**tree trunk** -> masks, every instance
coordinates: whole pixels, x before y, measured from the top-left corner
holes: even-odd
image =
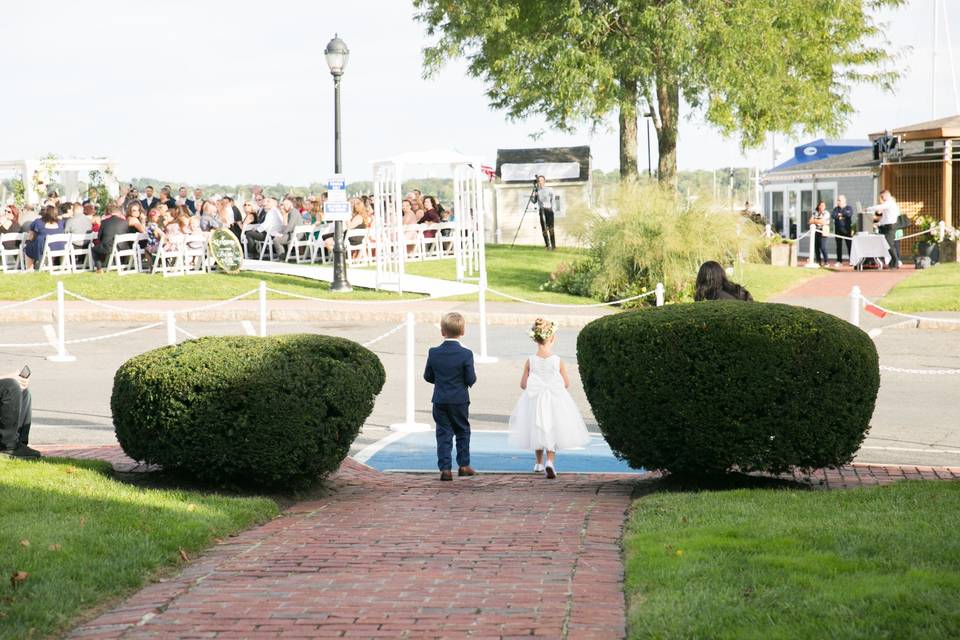
[[[620,83],[623,94],[621,98],[619,112],[619,152],[621,181],[637,181],[639,177],[637,161],[638,140],[637,121],[637,103],[638,99],[636,79],[621,79]]]
[[[657,124],[658,150],[659,154],[658,165],[658,182],[664,186],[676,186],[677,159],[676,151],[678,127],[679,95],[679,86],[677,82],[658,76],[656,85],[658,117]]]

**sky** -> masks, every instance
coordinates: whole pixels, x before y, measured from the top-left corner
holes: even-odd
[[[107,156],[116,162],[118,177],[152,177],[186,183],[306,184],[325,181],[333,172],[333,85],[322,51],[335,32],[346,41],[351,53],[342,84],[343,171],[348,180],[369,180],[373,161],[407,151],[449,148],[480,157],[493,166],[498,148],[591,145],[594,168],[610,171],[618,168],[618,143],[615,114],[607,127],[568,134],[552,131],[538,117],[514,123],[488,105],[482,80],[468,77],[463,61],[452,62],[431,79],[422,78],[421,49],[429,42],[409,0],[273,0],[269,2],[242,0],[51,0],[5,4],[0,29],[0,54],[6,61],[0,112],[0,160],[13,160],[53,153],[69,157]],[[903,76],[892,95],[870,87],[854,87],[850,98],[856,110],[842,137],[861,138],[876,131],[959,113],[960,101],[955,97],[946,46],[947,26],[941,10],[936,75],[938,94],[931,108],[934,0],[908,0],[905,6],[878,17],[891,23],[888,38]],[[725,139],[686,107],[680,124],[679,169],[711,169],[734,165],[770,168],[773,157],[771,144],[741,155],[738,139]],[[960,3],[949,0],[949,35],[960,51]],[[779,162],[788,159],[795,145],[818,136],[804,136],[802,140],[776,139]],[[646,168],[646,127],[641,121],[639,163]],[[444,175],[422,169],[422,177]]]

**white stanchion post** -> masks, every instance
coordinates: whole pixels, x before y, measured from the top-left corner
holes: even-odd
[[[938,242],[943,242],[945,235],[945,229],[946,223],[942,219],[938,224]]]
[[[406,432],[415,432],[430,431],[431,427],[426,424],[415,422],[415,385],[416,381],[415,360],[415,320],[413,312],[407,312],[405,322],[406,326],[405,355],[405,422],[390,425],[391,431]]]
[[[259,337],[266,337],[267,333],[267,294],[265,281],[260,281],[259,286]]]
[[[479,274],[478,297],[478,308],[480,319],[480,354],[475,357],[475,362],[481,364],[488,364],[497,362],[497,358],[489,355],[487,347],[487,331],[486,300],[487,278],[485,258],[485,245],[481,243],[479,254]]]
[[[65,345],[65,321],[64,298],[64,289],[62,281],[57,281],[57,309],[56,313],[57,317],[57,353],[46,358],[48,361],[57,362],[73,362],[77,358],[67,353]]]
[[[176,321],[174,312],[171,310],[167,310],[166,315],[167,345],[176,345],[177,341],[176,334]]]
[[[655,288],[655,292],[656,306],[660,307],[664,306],[665,302],[665,289],[663,283],[658,282]]]
[[[854,285],[849,295],[849,320],[852,325],[859,327],[860,325],[861,295],[861,290],[858,285]]]
[[[764,235],[764,236],[768,238],[772,238],[773,236],[772,228],[770,224],[765,224]]]
[[[816,260],[816,251],[815,247],[816,245],[817,225],[810,225],[809,232],[809,249],[808,260],[805,268],[820,268]]]

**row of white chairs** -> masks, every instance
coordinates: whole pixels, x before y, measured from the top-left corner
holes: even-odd
[[[55,274],[74,273],[94,270],[93,241],[97,238],[97,233],[74,234],[63,233],[47,235],[38,270]],[[169,239],[167,244],[161,243],[151,265],[145,266],[152,273],[160,272],[165,276],[209,272],[211,259],[207,254],[207,242],[204,234],[193,234]],[[104,268],[108,271],[117,271],[119,275],[144,272],[144,250],[141,244],[147,240],[146,234],[135,233],[117,234]],[[27,271],[24,249],[27,239],[27,233],[0,233],[0,267],[3,273],[22,273]]]
[[[455,254],[454,244],[456,229],[455,223],[442,223],[430,226],[416,224],[403,226],[403,243],[407,251],[407,261],[418,261],[444,258]],[[324,235],[333,234],[332,224],[320,225],[298,225],[293,228],[288,239],[285,261],[300,263],[328,262],[332,260],[332,250],[327,248]],[[346,231],[344,239],[344,249],[347,263],[352,266],[364,266],[376,261],[376,239],[369,229],[354,229]],[[274,242],[266,240],[260,241],[247,237],[246,231],[255,228],[251,225],[244,228],[242,239],[246,256],[256,255],[261,260],[275,260]],[[433,237],[427,236],[428,232],[433,232]]]

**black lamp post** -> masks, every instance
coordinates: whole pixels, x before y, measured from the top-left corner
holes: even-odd
[[[349,57],[349,51],[345,42],[336,35],[327,45],[325,51],[325,56],[328,67],[334,80],[335,100],[335,174],[341,175],[341,127],[340,104],[340,81]],[[335,223],[333,252],[334,260],[334,275],[330,290],[338,292],[347,292],[352,290],[346,276],[346,267],[343,240],[343,222],[338,219]]]

